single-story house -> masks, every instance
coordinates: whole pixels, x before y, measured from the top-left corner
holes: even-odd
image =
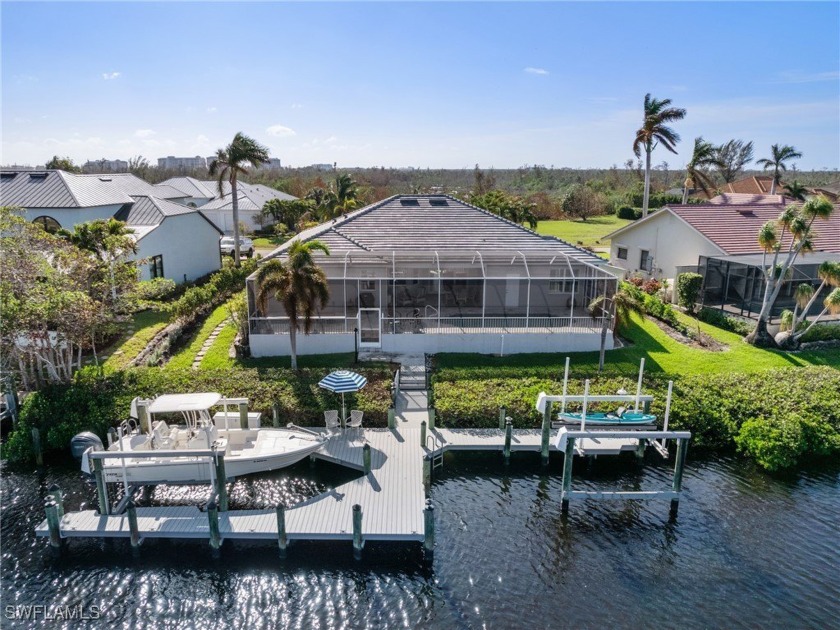
[[[298,334],[297,349],[300,354],[336,353],[368,348],[397,353],[476,352],[493,354],[598,350],[602,320],[593,320],[586,308],[596,296],[613,294],[618,281],[603,259],[555,238],[544,236],[448,195],[396,195],[305,231],[267,256],[283,260],[292,242],[318,240],[330,247],[330,256],[317,252],[314,257],[329,279],[330,302],[317,314],[311,335]],[[289,322],[282,305],[271,297],[265,313],[257,309],[258,282],[254,273],[247,281],[251,352],[256,356],[289,355]],[[607,348],[612,348],[612,336],[608,334]]]
[[[31,171],[4,171],[0,174],[0,205],[23,207],[25,217],[51,231],[61,228],[72,230],[74,226],[92,220],[114,218],[124,221],[134,232],[138,247],[136,258],[147,260],[140,268],[142,279],[165,277],[179,283],[192,280],[219,269],[221,265],[219,241],[222,232],[199,210],[182,204],[184,193],[168,186],[154,186],[130,174],[75,174],[57,170]]]
[[[777,220],[785,204],[738,204],[726,205],[709,203],[702,205],[675,205],[667,206],[606,236],[611,241],[610,264],[625,270],[626,274],[668,279],[672,283],[679,273],[693,271],[705,276],[704,294],[710,304],[738,304],[737,310],[748,316],[753,315],[755,296],[763,290],[763,281],[760,273],[762,252],[757,240],[758,231],[765,223]],[[817,220],[814,226],[813,252],[799,256],[790,286],[782,290],[792,294],[794,284],[806,281],[816,282],[816,268],[823,259],[840,259],[840,212],[836,211],[828,221]],[[779,308],[787,308],[785,299],[778,301]]]
[[[187,196],[185,203],[196,206],[226,234],[233,234],[233,216],[231,188],[229,182],[223,182],[223,195],[219,194],[218,181],[199,180],[191,177],[175,177],[161,183],[182,191]],[[297,197],[260,184],[251,184],[239,181],[237,185],[239,214],[240,219],[249,229],[255,230],[274,221],[263,221],[261,211],[265,203],[270,199],[293,200]]]

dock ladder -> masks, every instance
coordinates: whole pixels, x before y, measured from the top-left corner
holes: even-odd
[[[431,462],[433,470],[443,466],[443,442],[438,435],[434,433],[430,433],[426,439],[426,448],[432,453]]]

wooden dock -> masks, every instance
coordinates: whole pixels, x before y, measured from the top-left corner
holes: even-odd
[[[364,541],[421,541],[431,552],[434,534],[433,512],[425,500],[429,460],[447,451],[500,451],[504,449],[506,431],[498,429],[433,429],[417,428],[348,430],[330,439],[321,450],[310,457],[365,471],[365,444],[370,448],[370,472],[317,496],[285,509],[282,516],[275,509],[218,511],[218,533],[214,531],[216,510],[212,515],[193,506],[134,508],[136,525],[133,535],[131,514],[102,515],[93,510],[66,513],[52,512],[54,530],[50,533],[49,518],[36,527],[36,536],[51,536],[51,543],[55,547],[58,538],[91,537],[129,537],[135,545],[145,538],[178,538],[207,539],[218,544],[227,539],[280,541],[281,552],[290,540],[353,540],[355,551],[360,552]],[[572,446],[576,455],[613,455],[639,449],[639,441],[625,434],[620,438],[579,436]],[[541,452],[542,430],[511,430],[510,451]],[[549,450],[558,451],[553,442]]]

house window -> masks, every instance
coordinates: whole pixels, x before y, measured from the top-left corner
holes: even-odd
[[[163,260],[162,255],[157,255],[150,258],[150,276],[152,279],[156,278],[160,278],[164,277]]]
[[[49,216],[41,216],[34,219],[32,223],[39,225],[47,232],[53,234],[57,232],[61,227],[58,221]]]
[[[617,249],[617,253],[616,255],[618,259],[623,260],[627,260],[628,255],[628,251],[626,247],[618,247]]]
[[[565,294],[573,292],[573,280],[562,280],[558,279],[556,280],[549,280],[549,294]],[[550,278],[560,278],[563,273],[560,269],[550,269]]]
[[[647,272],[652,272],[653,259],[650,255],[649,250],[641,250],[640,255],[640,269]]]

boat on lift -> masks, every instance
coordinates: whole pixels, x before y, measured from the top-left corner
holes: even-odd
[[[562,412],[557,414],[558,421],[565,424],[581,424],[584,418],[587,425],[622,425],[633,426],[642,425],[646,426],[655,424],[657,416],[650,414],[628,411],[623,407],[619,407],[615,412],[589,412],[585,414],[581,412]]]
[[[124,452],[127,456],[102,460],[105,481],[130,484],[196,484],[210,482],[214,476],[211,457],[191,455],[191,452],[213,450],[224,455],[225,476],[229,478],[281,469],[295,464],[321,448],[328,438],[322,434],[290,425],[286,428],[259,428],[259,414],[248,414],[249,428],[232,427],[233,421],[238,425],[239,413],[227,413],[226,400],[218,393],[163,394],[147,404],[146,432],[142,431],[137,421],[139,414],[133,413],[131,418],[120,426],[116,438],[106,450],[113,452]],[[103,446],[97,437],[98,444],[86,446],[82,458],[82,470],[90,474],[93,467],[87,455],[93,450],[102,450]],[[213,409],[224,404],[226,410],[211,415]],[[144,457],[131,458],[131,452],[144,452]],[[156,450],[160,451],[160,457],[148,456]],[[136,411],[136,398],[131,410]]]

